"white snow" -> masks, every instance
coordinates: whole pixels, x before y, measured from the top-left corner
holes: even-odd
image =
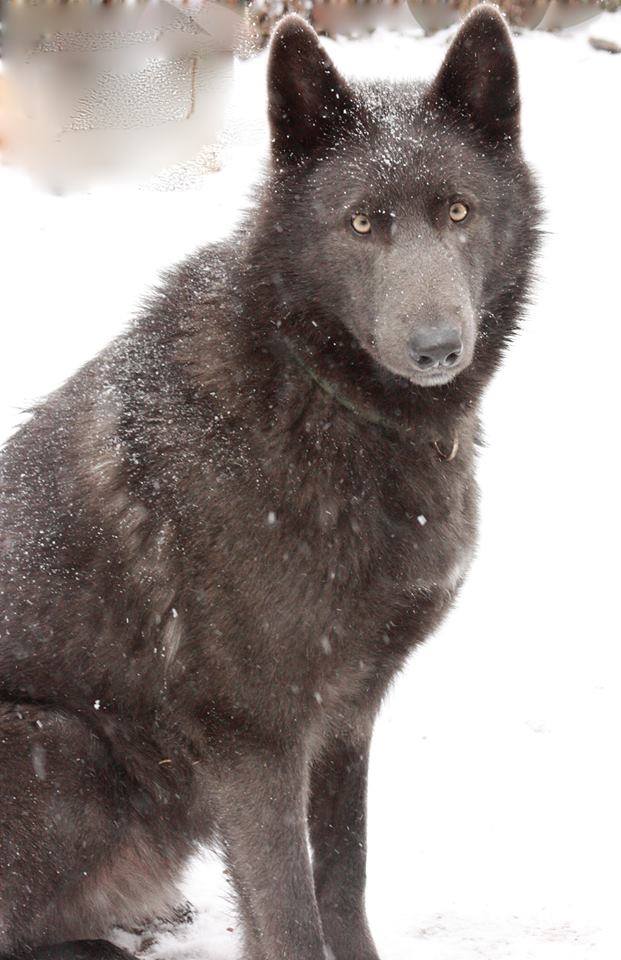
[[[450,621],[413,658],[382,712],[374,741],[370,790],[369,913],[384,960],[616,960],[621,954],[619,907],[621,852],[619,586],[619,466],[620,248],[619,237],[621,59],[589,48],[587,33],[621,41],[621,16],[606,15],[569,34],[526,33],[516,40],[522,74],[525,149],[540,175],[549,214],[539,288],[525,328],[485,400],[487,448],[481,457],[482,529],[477,558]],[[165,191],[160,184],[59,197],[42,194],[15,171],[0,170],[2,294],[0,348],[0,438],[8,435],[19,419],[18,411],[55,387],[124,325],[158,271],[183,254],[229,230],[258,171],[266,142],[263,81],[264,57],[237,66],[236,96],[221,172],[203,179],[188,174],[183,190]],[[228,886],[217,858],[208,854],[190,869],[186,889],[200,911],[195,924],[160,934],[150,954],[155,960],[235,960],[240,944]],[[422,40],[414,29],[408,34],[377,33],[370,38],[326,44],[345,72],[430,76],[444,53],[446,34]]]

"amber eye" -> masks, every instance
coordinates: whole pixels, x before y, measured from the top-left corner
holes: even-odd
[[[468,215],[469,211],[467,205],[460,201],[452,203],[449,209],[449,216],[452,221],[458,223],[464,221]]]
[[[365,214],[355,214],[351,220],[351,224],[354,231],[358,234],[363,235],[371,233],[371,221]]]

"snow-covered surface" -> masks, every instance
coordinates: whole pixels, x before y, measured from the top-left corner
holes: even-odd
[[[619,907],[621,860],[619,736],[621,730],[619,596],[619,444],[618,440],[620,327],[621,58],[592,50],[585,41],[588,33],[621,41],[621,16],[607,15],[567,35],[532,33],[516,38],[523,83],[525,149],[540,175],[550,219],[539,288],[524,330],[485,401],[488,448],[480,460],[483,518],[479,554],[458,606],[442,630],[415,655],[384,708],[374,741],[370,791],[369,913],[377,941],[385,960],[616,960],[621,954]],[[264,57],[237,67],[236,94],[220,173],[200,177],[200,167],[177,171],[175,192],[163,190],[170,178],[144,186],[62,197],[41,194],[15,171],[0,170],[2,285],[0,349],[0,439],[18,422],[18,410],[51,389],[123,327],[161,267],[229,230],[260,168],[266,141],[264,117]],[[231,960],[238,956],[237,924],[219,862],[211,857],[192,866],[186,888],[200,912],[194,924],[159,934],[149,956],[164,960]],[[345,73],[429,76],[440,62],[448,35],[424,39],[415,31],[327,44]]]

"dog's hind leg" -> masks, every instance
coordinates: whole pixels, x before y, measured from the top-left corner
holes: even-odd
[[[149,848],[143,823],[157,813],[140,807],[141,796],[112,757],[108,741],[77,716],[30,704],[0,703],[0,956],[25,956],[47,945],[48,954],[36,953],[37,957],[120,957],[113,947],[105,947],[94,938],[105,937],[113,924],[139,919],[149,895],[159,891],[161,865]],[[80,947],[65,945],[65,941],[88,941]]]

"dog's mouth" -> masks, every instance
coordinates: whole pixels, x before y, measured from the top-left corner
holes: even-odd
[[[407,375],[407,379],[416,386],[425,387],[429,387],[445,385],[455,379],[464,368],[465,365],[448,369],[441,368],[428,371],[412,371]]]
[[[375,358],[377,363],[388,373],[394,375],[414,386],[425,388],[429,388],[446,385],[452,381],[468,367],[470,360],[465,360],[452,367],[436,367],[426,370],[415,369],[412,365],[388,363],[376,354]]]

